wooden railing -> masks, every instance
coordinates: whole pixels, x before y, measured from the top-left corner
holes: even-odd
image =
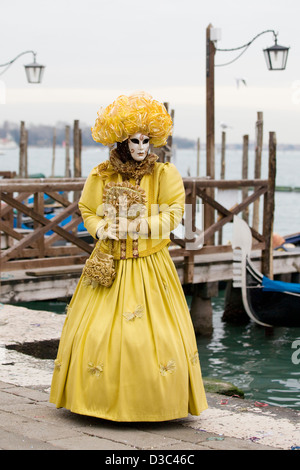
[[[233,221],[234,215],[243,215],[250,205],[257,201],[262,195],[264,199],[263,203],[265,209],[267,206],[267,202],[270,197],[269,184],[269,180],[205,180],[198,178],[184,178],[186,194],[186,203],[192,206],[191,217],[193,219],[188,221],[192,231],[195,235],[194,241],[196,242],[198,236],[203,242],[203,246],[193,249],[187,249],[187,245],[191,246],[192,239],[178,239],[171,233],[171,241],[179,247],[172,252],[172,256],[183,256],[185,259],[185,278],[184,283],[193,283],[195,257],[202,254],[217,253],[224,253],[232,250],[231,245],[217,245],[210,243],[214,239],[214,235],[221,230],[227,224]],[[263,210],[262,233],[250,227],[253,238],[253,249],[258,249],[262,250],[262,262],[263,270],[267,273],[270,263],[270,251],[265,240],[270,240],[270,232],[272,228],[273,213]],[[251,194],[244,198],[240,203],[236,203],[231,209],[225,207],[210,195],[211,189],[234,190],[241,190],[247,188]],[[212,219],[214,223],[208,227],[204,219],[204,226],[202,230],[196,227],[196,213],[198,199],[206,206],[210,206],[214,213]],[[186,224],[185,217],[182,224]]]
[[[14,178],[16,176],[16,172],[10,171],[0,171],[0,178],[6,179],[7,178]]]
[[[47,179],[10,179],[0,180],[0,196],[1,266],[2,271],[75,265],[83,264],[93,249],[94,243],[93,239],[84,240],[78,236],[78,226],[82,221],[78,205],[78,200],[73,201],[74,195],[78,198],[85,182],[85,178],[51,178]],[[231,251],[231,246],[224,246],[206,245],[209,240],[228,223],[232,222],[234,214],[240,214],[247,209],[249,205],[263,196],[264,200],[264,207],[267,208],[270,195],[270,185],[268,180],[242,180],[236,181],[203,179],[199,178],[183,178],[186,194],[186,203],[191,205],[190,220],[183,219],[184,226],[188,223],[196,237],[201,237],[204,241],[204,247],[189,249],[188,244],[194,240],[171,236],[173,248],[170,252],[172,257],[183,257],[185,262],[185,283],[193,283],[195,256],[205,253]],[[229,210],[211,196],[211,189],[240,189],[248,187],[250,195]],[[270,240],[270,232],[273,215],[264,210],[262,235],[252,228],[252,233],[255,243],[255,247],[262,249],[265,271],[270,264],[270,252],[267,245],[266,240]],[[215,222],[208,227],[196,227],[197,206],[199,202],[210,206],[215,214]],[[32,227],[31,229],[22,228],[22,221],[25,215]],[[45,217],[45,208],[55,209],[52,219]],[[71,218],[64,226],[60,225],[67,217]],[[45,195],[50,198],[51,204],[46,204]],[[32,196],[33,200],[29,205],[28,198]]]
[[[24,269],[35,267],[45,267],[78,264],[82,264],[93,249],[93,246],[76,235],[77,227],[82,221],[78,206],[78,201],[70,202],[66,196],[68,192],[81,191],[84,183],[84,178],[67,179],[63,178],[56,178],[52,179],[14,179],[0,182],[0,194],[1,206],[0,229],[5,235],[5,240],[0,240],[7,245],[1,251],[1,271]],[[49,219],[45,216],[45,208],[50,206],[45,204],[44,195],[51,197],[52,207],[55,211],[53,218]],[[27,216],[28,220],[33,226],[32,230],[22,227],[22,215]],[[63,226],[59,225],[70,215],[72,219]],[[33,195],[33,203],[28,204],[28,198]],[[56,241],[64,239],[64,245],[59,245]],[[45,236],[51,230],[53,234]]]

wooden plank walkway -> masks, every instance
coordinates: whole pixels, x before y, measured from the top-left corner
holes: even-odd
[[[75,289],[82,271],[83,263],[73,265],[41,268],[1,272],[1,302],[13,304],[36,300],[48,300],[71,297]],[[228,252],[223,253],[207,254],[199,255],[195,256],[193,264],[194,270],[193,284],[212,283],[222,281],[228,281],[232,280],[233,258],[232,252]],[[274,275],[279,275],[300,272],[300,248],[299,251],[287,252],[274,251],[273,264]],[[184,257],[176,257],[174,252],[172,257],[178,273],[181,283],[184,285],[186,264]],[[252,258],[255,266],[260,270],[261,264],[261,251],[253,251]]]
[[[67,196],[68,192],[78,192],[83,188],[84,178],[56,179],[51,178],[43,180],[38,179],[29,181],[25,179],[4,180],[0,182],[0,202],[2,200],[0,218],[0,229],[4,235],[6,242],[2,247],[0,258],[1,272],[83,264],[93,249],[93,244],[82,239],[76,234],[77,227],[82,221],[78,207],[78,200],[71,202]],[[177,254],[183,257],[185,262],[185,270],[184,283],[193,283],[194,269],[194,258],[203,252],[190,247],[192,241],[198,238],[204,241],[206,250],[212,254],[226,252],[229,247],[208,244],[221,229],[233,220],[234,215],[242,215],[247,208],[262,196],[266,208],[270,199],[268,180],[212,180],[197,178],[184,178],[187,207],[191,208],[182,221],[185,231],[183,238],[171,237],[178,250]],[[269,215],[270,211],[265,210],[262,225],[262,235],[255,229],[251,227],[254,243],[254,248],[261,249],[264,268],[264,273],[267,273],[270,263],[269,241],[271,236],[272,220]],[[229,210],[212,197],[207,191],[214,188],[223,190],[247,188],[252,191],[246,198]],[[208,225],[204,214],[204,226],[202,230],[196,227],[197,209],[200,200],[205,207],[209,206],[214,213],[214,221],[213,225]],[[46,218],[44,212],[47,207],[45,196],[49,198],[62,206],[51,219]],[[31,220],[32,230],[22,234],[22,222],[24,216]],[[27,198],[33,194],[33,203],[29,203]],[[65,192],[65,198],[60,194],[61,190]],[[50,236],[46,236],[50,231],[54,233]],[[65,225],[61,226],[64,221]]]

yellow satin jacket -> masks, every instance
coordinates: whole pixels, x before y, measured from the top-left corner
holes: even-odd
[[[147,256],[160,250],[170,243],[170,232],[176,228],[181,221],[184,213],[185,193],[182,178],[174,164],[154,162],[152,174],[146,174],[138,181],[139,185],[146,193],[146,217],[149,227],[149,234],[138,237],[137,248],[139,257]],[[93,169],[86,180],[79,203],[79,207],[87,231],[97,240],[96,233],[100,226],[106,223],[104,218],[96,214],[98,207],[103,203],[103,188],[109,183],[120,183],[124,180],[121,174],[114,169],[108,159]],[[135,243],[128,233],[125,241],[119,241],[106,239],[98,241],[96,246],[103,252],[112,254],[115,259],[134,258],[133,247]],[[131,177],[128,181],[133,185],[137,185],[137,180]]]

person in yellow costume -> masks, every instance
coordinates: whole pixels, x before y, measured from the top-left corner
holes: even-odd
[[[164,106],[144,92],[128,96],[121,96],[105,109],[101,109],[92,131],[94,140],[105,145],[117,144],[111,151],[109,160],[100,164],[92,170],[86,181],[79,203],[85,226],[97,243],[86,265],[69,305],[54,366],[50,397],[50,401],[58,407],[64,407],[75,413],[93,416],[114,421],[162,421],[186,417],[189,413],[196,416],[207,408],[194,330],[183,290],[168,250],[170,232],[180,223],[184,213],[185,193],[181,176],[173,164],[157,162],[158,157],[149,151],[150,144],[156,147],[164,145],[172,130],[172,121]]]

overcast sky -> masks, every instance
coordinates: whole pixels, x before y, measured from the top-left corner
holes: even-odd
[[[205,29],[211,23],[223,33],[218,48],[232,48],[245,44],[261,31],[272,28],[279,33],[278,44],[291,47],[286,72],[268,72],[261,49],[274,44],[271,32],[257,39],[240,59],[227,67],[216,67],[216,141],[220,140],[222,121],[231,126],[227,132],[227,142],[242,142],[242,136],[247,133],[253,141],[257,111],[264,111],[265,140],[269,131],[276,131],[279,143],[300,143],[300,37],[299,28],[300,6],[299,0],[198,0],[25,0],[0,0],[0,33],[1,45],[0,64],[7,62],[23,51],[34,49],[37,53],[37,61],[47,66],[42,85],[27,85],[23,65],[31,61],[30,55],[19,58],[0,78],[0,93],[5,88],[6,104],[0,104],[0,124],[5,120],[17,122],[54,124],[60,120],[72,124],[74,119],[79,119],[82,124],[93,125],[99,108],[108,104],[121,94],[141,90],[149,92],[157,99],[168,102],[175,111],[174,135],[205,141]],[[216,64],[226,62],[235,57],[237,52],[216,53]],[[247,86],[235,86],[238,77],[246,78]]]

